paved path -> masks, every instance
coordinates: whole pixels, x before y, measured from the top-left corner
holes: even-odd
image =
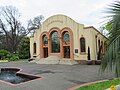
[[[71,66],[67,65],[43,65],[32,63],[24,62],[20,61],[18,62],[1,63],[0,62],[0,66],[1,68],[6,67],[15,67],[23,69],[22,72],[23,72],[36,75],[43,77],[44,78],[40,80],[40,79],[35,80],[15,86],[11,86],[11,85],[1,82],[0,83],[0,90],[67,90],[69,88],[78,84],[82,84],[88,82],[95,81],[103,79],[108,79],[113,78],[113,74],[109,73],[106,73],[102,75],[98,75],[99,65],[75,65]]]

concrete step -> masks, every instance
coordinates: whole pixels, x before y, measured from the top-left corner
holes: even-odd
[[[70,65],[79,64],[75,61],[70,59],[63,59],[65,58],[61,59],[60,57],[56,56],[50,56],[46,58],[41,58],[40,60],[36,60],[36,63],[39,64],[63,64]]]
[[[76,61],[69,59],[61,59],[60,61],[60,65],[61,64],[73,65],[78,64]]]
[[[58,56],[50,56],[46,58],[41,58],[40,60],[35,63],[39,64],[58,64],[60,59]]]

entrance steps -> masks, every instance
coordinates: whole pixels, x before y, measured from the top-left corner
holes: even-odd
[[[60,57],[56,56],[50,56],[46,58],[41,58],[40,60],[36,60],[34,61],[38,64],[63,64],[70,65],[79,64],[75,61],[70,59],[63,58],[61,59]]]
[[[79,64],[75,61],[70,59],[63,58],[60,60],[60,64],[63,64],[72,65]]]
[[[39,64],[58,64],[60,60],[61,59],[57,56],[50,56],[46,58],[42,58],[35,63]]]

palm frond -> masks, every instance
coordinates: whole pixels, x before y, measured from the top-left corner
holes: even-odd
[[[117,77],[120,77],[120,1],[115,1],[108,9],[107,13],[111,15],[107,16],[109,20],[109,24],[111,24],[111,28],[112,27],[109,33],[110,34],[109,37],[110,43],[109,41],[108,49],[102,61],[101,68],[102,71],[105,71],[106,68],[110,70],[115,72]]]
[[[102,61],[101,68],[102,71],[105,71],[106,67],[107,68],[112,71],[112,70],[115,71],[115,72],[118,78],[120,75],[120,34],[116,39],[111,42],[111,43],[108,47],[107,53],[105,55]]]

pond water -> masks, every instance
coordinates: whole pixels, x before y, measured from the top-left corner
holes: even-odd
[[[13,84],[20,84],[18,83],[29,81],[35,79],[40,78],[40,77],[29,75],[24,74],[20,73],[16,73],[21,69],[13,68],[2,68],[0,74],[0,80],[1,80],[12,83]]]

